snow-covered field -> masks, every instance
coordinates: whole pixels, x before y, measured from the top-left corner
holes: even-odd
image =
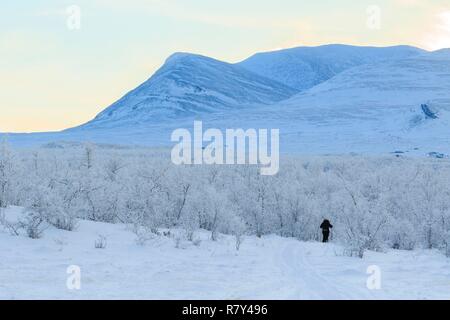
[[[344,256],[342,247],[334,243],[301,242],[294,239],[275,236],[247,237],[237,252],[234,237],[222,235],[215,242],[210,240],[210,233],[197,231],[195,237],[197,241],[177,240],[177,230],[172,230],[170,236],[156,236],[142,245],[136,244],[136,237],[126,225],[80,221],[76,230],[71,232],[48,228],[43,238],[35,240],[22,236],[13,236],[0,228],[0,299],[450,299],[450,260],[437,251],[430,250],[367,252],[363,259]],[[66,269],[72,265],[79,266],[81,271],[81,290],[69,290],[66,283],[69,276]],[[370,290],[367,286],[367,268],[376,265],[381,272],[381,290]],[[5,209],[5,216],[8,221],[16,220],[23,209],[16,207]],[[106,237],[106,247],[100,250],[94,247],[100,235]]]

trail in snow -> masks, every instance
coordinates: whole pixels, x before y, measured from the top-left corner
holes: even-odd
[[[280,254],[277,258],[288,277],[288,281],[293,284],[294,290],[291,299],[312,299],[316,300],[355,299],[373,299],[366,286],[357,287],[353,287],[341,282],[337,279],[332,277],[327,277],[317,271],[317,266],[310,261],[309,256],[312,252],[313,245],[315,255],[325,258],[329,253],[333,245],[325,244],[306,244],[296,241],[290,241],[286,244],[284,244],[280,250]]]

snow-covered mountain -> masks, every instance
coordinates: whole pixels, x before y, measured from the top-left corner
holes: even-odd
[[[176,53],[167,59],[165,63],[151,78],[116,102],[98,115],[94,120],[83,126],[83,128],[113,127],[139,124],[196,115],[200,115],[229,109],[272,104],[288,98],[297,92],[293,88],[255,74],[239,66],[223,62],[203,56],[185,53]]]
[[[200,55],[185,53],[177,53],[168,58],[163,66],[148,80],[102,112],[92,121],[81,128],[114,127],[144,124],[169,119],[177,119],[194,115],[200,117],[225,110],[249,108],[253,106],[272,105],[288,98],[299,92],[331,78],[344,70],[369,62],[403,58],[418,54],[423,51],[414,47],[403,46],[383,48],[332,45],[317,47],[303,47],[258,54],[238,64],[230,64]]]
[[[205,127],[226,128],[279,128],[281,132],[281,149],[286,152],[305,153],[346,153],[350,152],[383,153],[398,151],[423,154],[434,152],[450,153],[450,50],[431,52],[405,46],[384,48],[357,47],[335,45],[315,48],[299,48],[260,54],[235,65],[192,54],[176,54],[169,58],[161,69],[146,82],[126,95],[87,124],[60,133],[23,135],[11,135],[11,142],[28,145],[58,140],[87,140],[106,143],[139,144],[154,146],[171,146],[170,135],[175,128],[192,128],[194,119],[202,120]]]
[[[258,53],[238,64],[253,72],[285,84],[298,90],[303,91],[323,82],[346,70],[356,66],[375,62],[397,60],[413,56],[425,52],[424,50],[408,46],[380,47],[363,47],[343,45],[326,45],[315,47],[300,47],[270,52]]]
[[[246,122],[259,126],[266,124],[264,119],[270,115],[270,126],[282,129],[282,141],[286,149],[304,152],[378,152],[401,151],[415,153],[426,153],[436,151],[450,152],[450,50],[441,50],[436,52],[426,53],[399,60],[386,61],[362,65],[343,72],[328,80],[277,105],[277,111],[273,108],[262,108],[257,114],[249,112],[239,117]]]

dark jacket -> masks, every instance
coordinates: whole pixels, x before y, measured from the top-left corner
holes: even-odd
[[[329,220],[325,219],[320,226],[320,228],[321,228],[323,232],[329,232],[331,227],[332,228],[334,227],[331,224]]]

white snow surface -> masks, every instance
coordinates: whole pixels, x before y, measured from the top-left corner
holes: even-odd
[[[292,239],[269,235],[260,239],[254,237],[246,237],[239,252],[235,250],[233,237],[222,235],[217,242],[209,241],[209,233],[198,231],[195,236],[203,241],[197,246],[187,241],[182,241],[180,247],[176,249],[174,238],[157,236],[142,246],[135,243],[135,236],[125,225],[80,221],[76,231],[70,232],[49,228],[42,239],[34,240],[21,236],[12,236],[0,227],[0,299],[257,299],[450,299],[450,261],[437,251],[423,250],[408,251],[390,250],[383,252],[368,252],[363,259],[342,256],[343,249],[337,244],[305,243]],[[81,269],[81,290],[69,290],[66,285],[68,275],[65,270],[72,265],[78,265]],[[367,268],[374,265],[381,269],[381,290],[368,290],[366,283],[368,277]],[[7,221],[17,220],[22,214],[22,208],[10,207],[4,211]],[[101,250],[93,247],[100,234],[107,238],[107,247]]]

